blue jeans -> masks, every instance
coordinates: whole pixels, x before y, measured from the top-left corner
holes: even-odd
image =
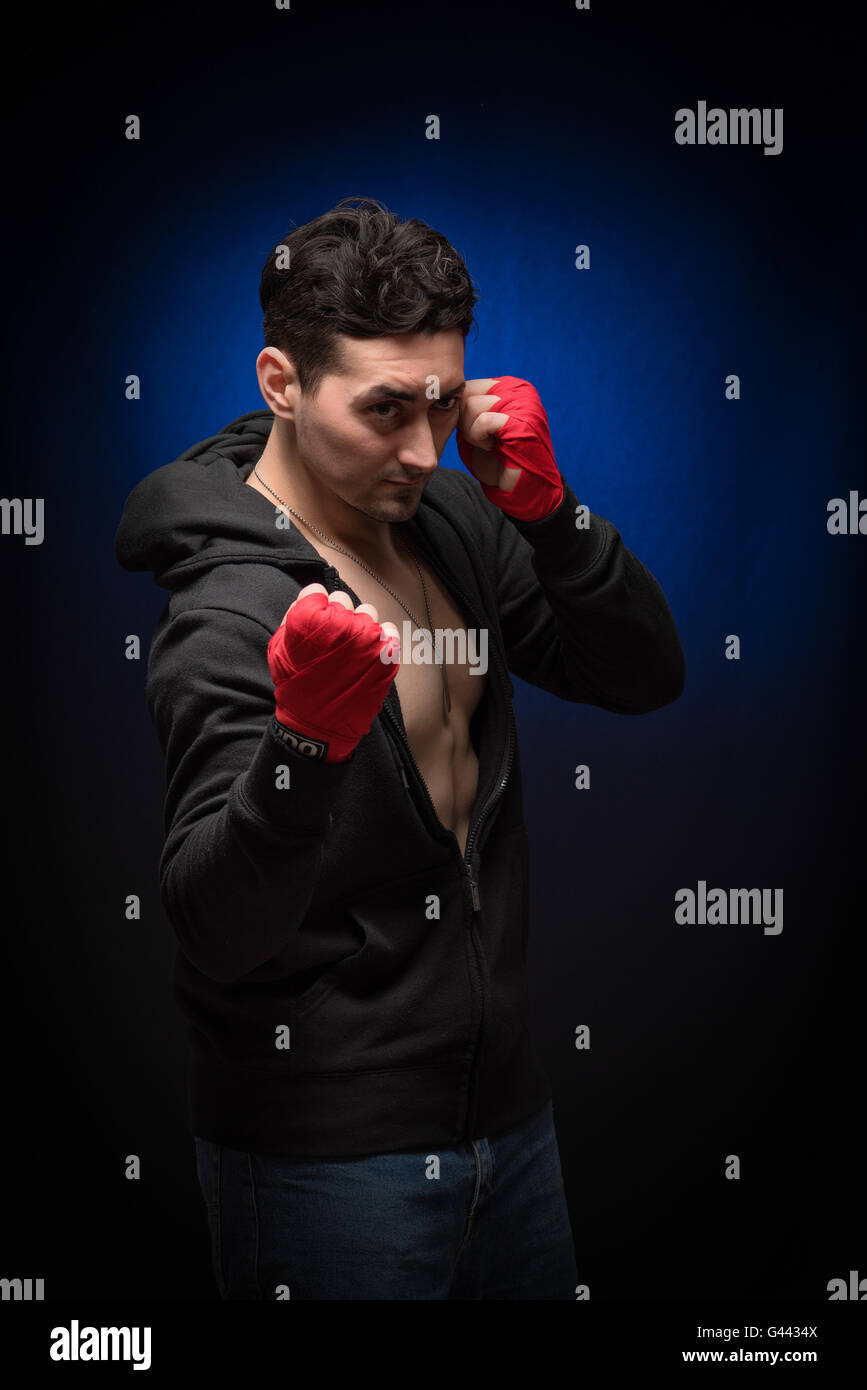
[[[221,1299],[506,1299],[574,1299],[578,1279],[550,1099],[537,1116],[506,1133],[465,1143],[458,1148],[384,1154],[348,1159],[293,1159],[240,1151],[195,1136],[197,1174],[207,1210],[213,1268]]]

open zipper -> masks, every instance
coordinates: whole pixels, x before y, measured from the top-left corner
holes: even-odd
[[[479,1016],[471,1055],[470,1074],[470,1089],[467,1101],[466,1133],[470,1133],[470,1115],[474,1114],[477,1102],[478,1072],[477,1065],[486,1009],[486,995],[482,966],[484,957],[480,937],[472,931],[474,914],[481,912],[479,885],[473,874],[471,856],[482,826],[494,806],[503,795],[514,758],[516,740],[513,707],[507,692],[508,675],[497,647],[493,644],[495,662],[498,668],[508,716],[508,741],[496,782],[480,811],[470,825],[462,858],[470,886],[472,909],[468,925],[470,941],[478,975],[479,997]],[[426,801],[430,816],[440,832],[451,837],[459,855],[460,850],[456,834],[440,820],[427,785],[414,756],[406,732],[395,681],[381,709],[395,732]],[[426,561],[439,576],[445,588],[463,603],[465,610],[477,625],[478,617],[473,606],[431,555],[426,545],[419,543],[419,549]],[[362,601],[344,582],[335,568],[326,564],[325,575],[333,583],[347,593],[356,606]],[[403,766],[399,766],[405,789],[409,791]],[[389,702],[393,696],[400,718]]]
[[[473,873],[471,857],[483,823],[505,790],[513,760],[516,740],[513,709],[508,690],[508,675],[496,644],[488,644],[492,647],[501,679],[501,687],[508,715],[508,734],[507,747],[501,762],[496,782],[483,806],[469,828],[463,859],[471,890],[472,910],[469,921],[469,941],[476,961],[480,1000],[480,1008],[471,1055],[465,1124],[465,1132],[468,1137],[472,1131],[472,1116],[476,1115],[478,1084],[478,1061],[485,1021],[486,999],[483,970],[484,953],[479,933],[472,930],[474,914],[481,911],[479,887]],[[437,560],[432,556],[427,546],[414,537],[421,555],[438,575],[445,588],[457,598],[478,628],[478,614],[463,592],[455,584],[451,575],[446,576]],[[437,823],[441,825],[427,787],[415,760],[404,730],[386,702],[383,706],[399,735],[410,763],[414,768]],[[392,682],[392,689],[398,710],[400,706],[396,685]],[[456,837],[450,831],[458,849]]]
[[[509,679],[497,645],[489,643],[499,670],[508,718],[508,743],[495,786],[474,822],[469,827],[464,856],[472,890],[474,911],[480,911],[478,886],[473,878],[470,860],[472,849],[484,821],[505,790],[514,757],[515,741],[515,731],[513,709],[507,690]],[[460,600],[479,630],[478,614],[463,591],[456,586],[452,576],[445,573],[438,560],[420,537],[414,536],[413,541],[428,564],[438,575],[445,588]],[[404,736],[408,752],[412,760],[411,750]]]

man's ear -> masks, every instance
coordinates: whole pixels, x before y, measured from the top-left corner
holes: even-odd
[[[291,392],[297,381],[292,362],[280,349],[269,345],[261,350],[256,360],[256,369],[260,390],[266,404],[277,417],[289,421],[292,417]]]

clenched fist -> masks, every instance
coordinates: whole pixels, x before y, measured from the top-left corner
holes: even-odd
[[[533,522],[543,519],[555,512],[563,497],[563,481],[553,451],[547,415],[536,388],[530,382],[511,376],[468,380],[462,401],[456,439],[459,456],[468,469],[480,482],[485,496],[505,513],[517,521]]]
[[[353,610],[351,598],[340,590],[329,595],[322,584],[314,583],[302,588],[268,643],[267,656],[275,691],[277,721],[294,733],[326,743],[325,762],[345,761],[366,733],[383,704],[398,668],[399,636],[395,623],[378,624],[376,608],[366,603]]]

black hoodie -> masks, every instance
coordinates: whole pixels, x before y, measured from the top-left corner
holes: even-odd
[[[166,760],[165,845],[160,863],[160,896],[179,943],[173,983],[189,1039],[190,1133],[236,1148],[289,1156],[350,1156],[457,1144],[505,1130],[536,1112],[552,1094],[527,1032],[528,855],[510,672],[561,699],[637,715],[674,701],[682,691],[686,663],[662,588],[606,519],[591,513],[589,529],[576,528],[578,500],[567,482],[557,511],[538,523],[516,523],[489,502],[470,473],[439,467],[424,488],[407,538],[438,575],[472,628],[488,631],[488,678],[470,727],[480,773],[464,856],[455,834],[440,821],[406,738],[395,682],[371,728],[345,764],[310,761],[278,739],[266,645],[302,586],[313,582],[354,595],[296,527],[275,525],[279,509],[244,482],[265,448],[273,418],[265,409],[246,414],[141,481],[128,497],[116,537],[116,557],[127,570],[149,570],[171,595],[155,630],[148,662],[147,702]]]

